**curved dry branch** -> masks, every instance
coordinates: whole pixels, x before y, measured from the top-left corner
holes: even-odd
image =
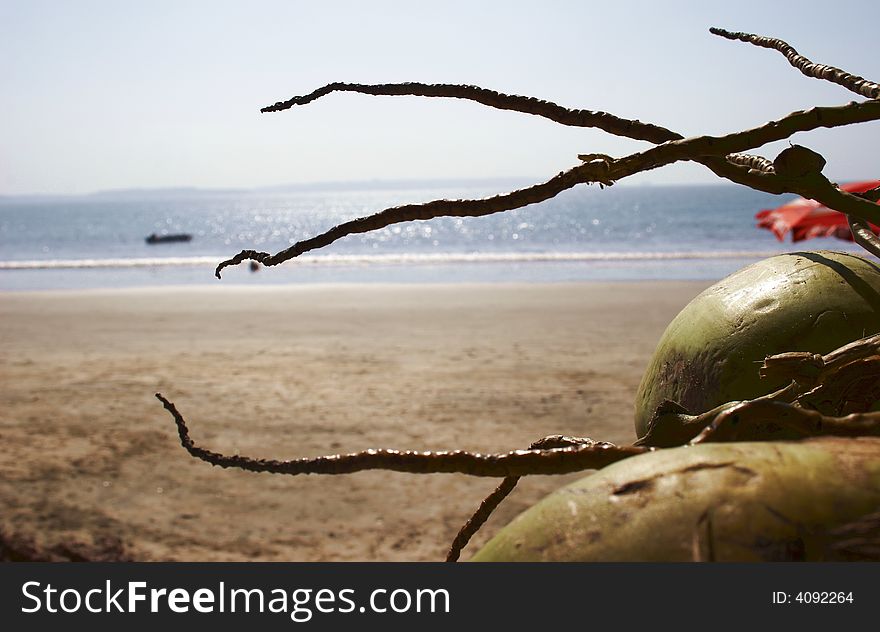
[[[738,441],[742,435],[761,434],[764,428],[782,428],[794,431],[804,437],[821,436],[853,437],[868,436],[880,436],[880,413],[857,413],[841,417],[833,417],[786,402],[762,398],[757,400],[745,401],[722,411],[689,443],[693,445],[708,442]]]
[[[464,85],[411,83],[379,84],[330,83],[308,94],[263,108],[261,112],[275,112],[303,105],[334,92],[354,92],[371,95],[462,98],[495,108],[540,116],[568,126],[597,128],[619,136],[652,142],[657,146],[618,159],[602,154],[583,154],[583,163],[534,186],[483,199],[443,200],[399,206],[341,224],[276,254],[246,250],[216,267],[217,278],[223,268],[250,259],[271,267],[349,235],[380,229],[395,223],[447,216],[478,217],[545,201],[578,184],[596,182],[607,185],[631,175],[681,161],[696,161],[728,180],[770,193],[797,193],[846,214],[856,242],[880,258],[880,239],[872,232],[870,223],[880,224],[880,212],[875,203],[880,196],[880,188],[861,194],[846,194],[820,174],[825,158],[805,148],[794,145],[774,160],[741,153],[801,132],[880,119],[880,85],[837,68],[813,63],[782,40],[712,28],[714,34],[780,51],[804,75],[833,82],[872,100],[795,112],[755,128],[721,136],[686,137],[658,125],[621,118],[605,112],[565,108],[552,102]],[[555,435],[536,441],[528,449],[499,454],[482,454],[463,451],[420,452],[383,449],[280,461],[217,453],[195,445],[177,408],[160,394],[155,394],[175,421],[181,444],[191,456],[220,467],[281,474],[341,474],[378,469],[414,473],[454,473],[505,478],[456,535],[446,561],[455,561],[466,544],[522,477],[529,474],[559,474],[601,468],[618,461],[664,447],[720,441],[761,440],[781,437],[780,430],[796,436],[855,436],[880,435],[880,413],[854,412],[867,410],[880,394],[880,335],[848,345],[825,356],[801,353],[781,354],[767,359],[761,373],[791,376],[790,385],[753,401],[731,402],[699,415],[691,415],[675,403],[666,402],[658,409],[646,435],[631,447]]]
[[[666,143],[637,154],[633,154],[610,163],[606,176],[617,181],[628,175],[685,160],[697,160],[702,157],[734,154],[772,142],[788,138],[797,132],[809,131],[822,127],[834,127],[880,119],[880,101],[872,100],[860,103],[854,102],[842,106],[820,107],[794,112],[782,118],[755,128],[722,136],[700,136]],[[880,223],[880,211],[875,204],[858,196],[842,191],[820,175],[802,178],[783,177],[776,174],[734,165],[739,171],[730,178],[740,177],[742,183],[757,189],[775,193],[795,193],[821,202],[831,208],[869,222]]]
[[[454,562],[458,560],[461,552],[476,532],[480,529],[500,503],[513,491],[521,476],[509,476],[504,479],[489,496],[484,499],[477,510],[459,531],[453,541],[447,554],[446,562]],[[551,435],[535,442],[530,445],[529,450],[542,449],[551,449],[571,446],[604,444],[588,438],[571,437],[559,435]]]
[[[880,258],[880,238],[874,233],[869,224],[851,216],[847,213],[846,217],[854,242],[876,257]]]
[[[853,237],[854,242],[875,256],[880,258],[880,239],[872,229],[870,224],[847,214],[847,222]],[[876,203],[880,200],[880,186],[864,192],[853,194],[857,197]]]
[[[183,418],[174,405],[160,394],[155,394],[174,419],[182,445],[190,455],[217,466],[281,474],[341,474],[377,469],[415,473],[463,473],[476,476],[504,477],[503,481],[484,501],[455,537],[446,559],[455,562],[463,549],[496,508],[513,490],[522,476],[529,474],[559,474],[599,468],[621,460],[663,448],[711,442],[772,440],[782,438],[821,436],[850,437],[880,435],[880,412],[865,412],[880,395],[880,333],[843,346],[825,355],[798,352],[778,354],[767,358],[760,370],[762,377],[790,380],[789,386],[756,399],[730,402],[698,415],[691,415],[677,404],[666,402],[659,407],[651,421],[646,435],[632,445],[623,447],[586,438],[552,435],[532,443],[528,449],[489,455],[460,451],[430,452],[374,450],[283,461],[224,455],[195,445]]]
[[[880,119],[880,100],[871,100],[863,102],[853,102],[840,106],[819,106],[795,112],[757,127],[721,136],[704,135],[668,142],[640,153],[616,161],[618,168],[625,171],[632,167],[626,163],[637,160],[641,171],[651,169],[682,160],[693,160],[705,156],[726,156],[762,146],[768,143],[786,139],[799,132],[811,131],[820,128],[831,128]],[[614,179],[615,171],[613,167],[608,174]]]
[[[667,448],[713,442],[728,442],[740,440],[758,440],[771,437],[781,428],[794,431],[804,437],[819,436],[855,437],[862,436],[880,436],[880,413],[862,413],[839,417],[826,416],[785,400],[784,396],[789,389],[784,389],[775,394],[754,400],[728,403],[701,415],[693,416],[680,414],[683,420],[677,437],[672,441],[651,442],[639,441],[633,445]],[[459,531],[450,547],[446,560],[453,563],[459,559],[461,552],[473,536],[485,523],[496,508],[513,490],[521,477],[511,476],[505,478],[497,488],[483,500],[475,513]],[[826,357],[842,353],[846,355],[877,349],[879,336],[843,348]],[[540,441],[531,445],[532,449],[540,445]],[[578,442],[577,438],[565,438]]]
[[[661,126],[622,118],[605,112],[580,109],[569,109],[552,102],[531,97],[506,94],[473,85],[443,84],[428,84],[413,82],[382,84],[364,84],[336,82],[326,85],[304,96],[297,96],[261,109],[262,113],[282,111],[297,105],[304,105],[333,92],[353,92],[377,96],[414,96],[456,98],[477,102],[490,107],[540,116],[567,126],[597,128],[618,136],[659,143],[681,137],[677,134]]]
[[[500,454],[485,454],[457,451],[426,452],[371,449],[356,453],[331,455],[282,461],[252,458],[238,455],[226,455],[208,450],[196,445],[190,437],[185,420],[170,401],[157,393],[157,398],[174,419],[182,445],[190,455],[219,467],[287,475],[316,474],[336,475],[378,469],[410,473],[462,473],[474,476],[495,477],[523,476],[529,474],[562,474],[591,469],[599,469],[617,461],[654,449],[631,446],[622,447],[602,442],[591,442],[548,449],[518,450]]]
[[[845,214],[850,215],[863,222],[869,222],[876,225],[880,224],[880,206],[862,196],[843,191],[823,177],[793,184],[789,188],[790,192],[797,193],[805,198],[817,200],[829,208],[836,210]]]
[[[880,355],[880,333],[854,341],[828,353],[822,356],[822,367],[831,370],[836,370],[846,364],[855,360]]]
[[[465,548],[472,537],[478,532],[501,502],[513,491],[521,477],[515,476],[504,478],[494,491],[482,501],[478,509],[459,531],[451,544],[445,562],[456,562],[460,557],[461,551]]]
[[[477,102],[490,107],[540,116],[567,126],[596,128],[618,136],[647,141],[657,144],[684,139],[683,135],[659,125],[623,118],[604,112],[581,109],[569,109],[549,101],[518,95],[510,95],[473,85],[445,84],[427,84],[416,82],[385,84],[364,84],[336,82],[326,85],[304,96],[299,96],[262,108],[261,112],[274,112],[286,110],[296,105],[305,105],[319,98],[336,91],[386,96],[412,96],[458,98]],[[731,163],[763,171],[771,171],[772,162],[763,157],[744,154],[732,154],[726,158]]]
[[[440,200],[391,208],[341,224],[313,238],[299,242],[274,255],[264,252],[245,250],[218,265],[214,273],[218,278],[225,267],[252,259],[266,266],[274,266],[314,249],[326,246],[345,236],[380,229],[399,222],[431,219],[442,216],[477,217],[522,207],[549,199],[580,183],[597,182],[607,184],[631,175],[681,161],[700,161],[731,180],[757,189],[775,193],[791,192],[820,201],[830,207],[863,220],[880,223],[880,210],[872,202],[841,191],[821,176],[814,178],[786,178],[730,162],[723,157],[789,137],[796,132],[880,119],[880,100],[830,107],[815,107],[805,111],[798,111],[759,127],[723,136],[701,136],[669,142],[616,160],[597,160],[576,166],[543,183],[505,194],[477,200]]]
[[[830,378],[849,364],[880,356],[880,333],[857,340],[824,355],[801,352],[791,352],[772,355],[766,358],[759,370],[760,377],[774,382],[789,381],[797,382],[797,386],[788,401],[793,401],[817,385]]]
[[[467,217],[478,217],[518,208],[553,198],[561,192],[581,183],[592,181],[605,181],[601,175],[603,163],[590,168],[590,174],[585,176],[583,164],[568,170],[545,182],[505,194],[482,199],[452,200],[437,200],[420,204],[411,204],[389,208],[369,216],[359,218],[340,224],[313,238],[298,242],[274,255],[264,252],[245,250],[233,257],[220,263],[215,270],[215,277],[220,278],[221,272],[225,267],[238,264],[246,260],[254,260],[266,266],[274,266],[312,250],[326,246],[345,236],[377,230],[396,223],[418,220],[427,220],[442,216]]]
[[[847,219],[854,241],[863,248],[880,259],[880,238],[873,230],[870,224],[847,215]],[[880,200],[880,186],[861,193],[854,194],[855,196],[876,203]]]
[[[567,126],[596,128],[618,136],[649,141],[656,144],[683,139],[683,135],[658,125],[622,118],[603,112],[581,109],[569,109],[549,101],[517,95],[509,95],[477,86],[452,84],[427,84],[416,82],[388,84],[364,84],[333,82],[303,96],[297,96],[261,109],[263,113],[282,111],[297,105],[305,105],[332,92],[343,91],[373,95],[438,97],[466,99],[495,108],[540,116]],[[751,187],[754,183],[744,180],[747,174],[740,174],[725,161],[715,158],[698,159],[720,176]],[[728,158],[730,163],[757,168],[767,159],[740,154]]]
[[[781,39],[767,37],[741,32],[731,32],[721,28],[711,27],[710,33],[732,40],[736,40],[752,44],[761,47],[775,49],[784,55],[792,66],[808,77],[825,80],[842,86],[854,93],[873,99],[880,98],[880,85],[832,66],[817,64],[800,54],[791,46]]]
[[[476,217],[521,207],[548,199],[579,183],[596,182],[609,185],[623,177],[683,160],[699,162],[721,177],[769,193],[794,193],[817,200],[851,217],[855,241],[876,255],[879,244],[865,223],[880,220],[877,209],[869,207],[866,201],[841,191],[820,177],[810,179],[781,177],[766,158],[739,153],[768,143],[788,138],[797,132],[880,119],[880,101],[875,100],[835,107],[818,107],[794,113],[756,128],[720,137],[702,136],[684,139],[680,134],[660,126],[622,118],[603,112],[565,108],[549,101],[516,95],[510,95],[472,85],[408,83],[368,84],[333,82],[303,96],[297,96],[263,108],[261,112],[275,112],[306,104],[333,92],[354,92],[372,95],[442,97],[468,99],[491,107],[536,115],[570,126],[595,127],[616,135],[663,144],[653,149],[616,160],[605,157],[571,169],[544,183],[509,193],[479,200],[440,200],[391,208],[339,225],[316,237],[299,242],[274,255],[262,251],[245,250],[219,264],[214,272],[218,279],[224,267],[250,260],[272,266],[329,244],[344,236],[379,229],[398,222],[432,219],[439,216]],[[711,33],[780,51],[805,75],[835,82],[859,94],[875,99],[880,96],[880,86],[834,67],[814,64],[782,40],[712,28]]]
[[[779,436],[778,431],[784,427],[802,434],[836,434],[829,429],[848,427],[836,416],[849,412],[866,412],[873,401],[880,397],[880,333],[847,344],[824,355],[801,352],[782,353],[767,357],[759,370],[760,378],[789,385],[779,390],[751,400],[729,402],[698,415],[692,415],[675,403],[665,402],[658,407],[649,423],[646,434],[633,444],[658,447],[671,447],[692,442],[712,425],[716,425],[733,411],[739,411],[747,422],[740,424],[736,430],[740,439]],[[775,431],[756,429],[758,417],[769,419],[768,411],[788,411],[797,408],[792,414],[800,426],[780,424]],[[812,414],[822,412],[825,417],[806,419],[799,411],[805,410]],[[817,419],[821,422],[816,430],[807,426]],[[880,431],[880,413],[874,413],[877,426]]]

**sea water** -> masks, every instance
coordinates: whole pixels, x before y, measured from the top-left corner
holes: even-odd
[[[479,218],[441,218],[403,223],[348,237],[282,265],[251,272],[247,264],[225,270],[222,282],[212,276],[215,264],[246,248],[275,253],[343,222],[394,206],[433,200],[483,197],[507,191],[487,184],[446,183],[442,186],[396,187],[373,186],[277,191],[202,191],[194,190],[123,192],[80,196],[0,198],[0,290],[91,288],[178,284],[398,283],[523,282],[608,281],[670,279],[716,280],[751,262],[776,253],[803,249],[803,244],[779,243],[769,231],[755,228],[755,212],[785,203],[795,196],[775,196],[732,185],[577,187],[543,203]],[[859,250],[852,243],[822,238],[805,244],[811,249]],[[190,233],[193,240],[149,245],[144,238],[151,234]]]

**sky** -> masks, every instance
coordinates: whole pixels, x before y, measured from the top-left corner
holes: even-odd
[[[861,98],[836,85],[803,76],[777,52],[709,35],[710,25],[782,38],[812,59],[880,82],[880,2],[630,1],[410,1],[153,0],[149,2],[0,0],[0,195],[81,193],[112,189],[172,187],[234,188],[331,181],[524,177],[544,180],[578,163],[576,154],[597,152],[620,156],[647,148],[648,144],[457,100],[334,94],[301,108],[261,115],[259,108],[335,81],[370,83],[411,81],[471,84],[657,123],[687,136],[736,132],[814,105],[835,105]],[[880,177],[880,122],[799,134],[792,139],[821,153],[827,158],[826,176],[842,180]],[[623,180],[637,184],[718,182],[718,178],[697,164],[677,164]],[[771,158],[788,145],[780,141],[759,151]]]

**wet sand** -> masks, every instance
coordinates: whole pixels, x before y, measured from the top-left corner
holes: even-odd
[[[381,448],[499,452],[520,448],[547,434],[570,434],[623,443],[633,441],[632,402],[641,374],[666,323],[709,283],[655,282],[510,285],[336,285],[251,288],[232,286],[0,294],[0,530],[33,539],[41,547],[119,539],[128,557],[151,560],[441,560],[456,531],[498,481],[455,474],[417,475],[375,471],[339,476],[281,476],[219,469],[192,458],[180,447],[172,420],[153,395],[159,391],[175,403],[186,418],[196,442],[214,451],[280,459]],[[578,475],[526,477],[476,538],[463,559],[520,511]]]

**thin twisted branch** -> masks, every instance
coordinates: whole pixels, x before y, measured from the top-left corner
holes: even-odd
[[[355,92],[372,95],[442,97],[468,99],[490,107],[539,116],[567,126],[598,128],[612,134],[638,140],[646,140],[656,144],[685,138],[680,134],[658,125],[617,117],[608,113],[581,109],[569,109],[549,101],[518,95],[510,95],[472,85],[438,84],[426,84],[415,82],[391,84],[362,84],[335,82],[322,87],[305,96],[299,96],[262,108],[260,112],[273,112],[285,110],[297,105],[304,105],[335,91]],[[742,184],[745,174],[737,176],[737,171],[720,158],[713,157],[700,160],[718,175]],[[746,166],[763,170],[755,165],[763,165],[766,159],[755,157],[755,162]],[[752,158],[745,155],[738,155],[728,162],[735,164],[742,164],[739,160]]]
[[[446,562],[456,562],[460,557],[461,552],[467,545],[470,540],[479,530],[502,501],[513,491],[521,477],[505,477],[494,491],[482,501],[478,509],[459,531],[452,543],[446,557]]]
[[[416,82],[381,84],[364,84],[335,82],[326,85],[304,96],[296,96],[261,109],[262,113],[283,111],[297,105],[304,105],[333,92],[353,92],[377,96],[413,96],[457,98],[476,102],[493,108],[540,116],[567,126],[597,128],[612,134],[629,138],[659,143],[676,138],[677,134],[657,125],[622,118],[605,112],[582,109],[569,109],[549,101],[518,95],[511,95],[472,85],[444,84],[427,84]]]
[[[880,356],[880,333],[850,343],[824,355],[801,352],[792,352],[776,354],[766,358],[759,370],[759,374],[762,379],[769,379],[775,382],[786,380],[797,382],[798,386],[792,397],[787,401],[792,401],[842,369],[850,363]]]
[[[309,474],[326,474],[335,475],[378,469],[411,473],[462,473],[474,476],[497,477],[520,476],[530,474],[562,474],[591,469],[599,469],[614,462],[654,449],[630,446],[621,447],[609,443],[597,442],[550,449],[518,450],[500,454],[484,454],[459,451],[418,452],[381,449],[348,454],[323,456],[282,461],[259,459],[237,455],[226,455],[208,450],[196,445],[190,437],[185,421],[174,405],[160,394],[155,395],[174,419],[182,446],[194,457],[223,468],[235,468],[248,471],[290,475]]]
[[[855,241],[874,254],[880,249],[880,242],[866,224],[879,214],[857,198],[823,182],[810,183],[777,176],[766,158],[739,153],[773,141],[787,138],[796,132],[880,119],[879,101],[797,112],[754,129],[719,137],[703,136],[686,139],[676,132],[657,125],[621,118],[604,112],[565,108],[552,102],[524,96],[506,94],[472,85],[408,83],[366,84],[334,82],[305,95],[295,97],[263,108],[261,112],[274,112],[309,103],[332,92],[343,91],[374,95],[442,97],[468,99],[495,108],[537,115],[565,125],[598,128],[613,134],[663,144],[657,148],[616,160],[594,161],[563,172],[546,182],[510,193],[479,200],[443,200],[390,208],[373,215],[344,223],[314,238],[300,242],[274,255],[254,250],[245,250],[218,265],[214,273],[219,279],[222,269],[249,259],[271,267],[308,251],[325,246],[344,236],[379,229],[398,222],[433,219],[441,216],[476,217],[513,209],[546,200],[579,183],[598,182],[606,184],[633,174],[683,160],[699,161],[721,177],[769,193],[795,193],[815,199],[851,217],[850,224]],[[814,64],[782,40],[711,28],[713,34],[777,50],[786,55],[792,65],[808,76],[832,81],[868,98],[880,98],[880,86],[834,67]]]
[[[753,400],[728,402],[701,414],[691,415],[678,404],[666,402],[660,405],[649,422],[647,433],[633,445],[661,447],[672,447],[690,442],[720,417],[747,404],[749,411],[772,410],[777,404],[806,409],[820,408],[829,416],[831,411],[846,412],[864,412],[868,408],[859,408],[867,397],[871,402],[880,389],[880,333],[847,344],[824,355],[801,352],[780,353],[766,358],[759,370],[760,377],[777,383],[789,382],[788,386]],[[840,387],[855,384],[857,393]],[[760,435],[750,428],[750,439]],[[746,430],[741,429],[740,434],[745,437]],[[764,402],[771,402],[762,409]]]
[[[684,160],[692,160],[705,156],[733,154],[771,142],[784,139],[799,131],[808,131],[822,127],[832,127],[880,119],[880,101],[874,100],[860,103],[853,102],[844,106],[818,107],[796,112],[756,128],[721,136],[700,136],[667,143],[611,162],[603,176],[615,180],[637,173]],[[738,166],[741,182],[758,189],[776,193],[794,193],[817,200],[829,207],[867,221],[880,222],[880,209],[869,201],[841,190],[820,175],[800,178],[785,177]]]
[[[613,161],[594,161],[578,165],[543,183],[505,194],[477,200],[437,200],[422,204],[412,204],[386,209],[375,214],[343,223],[316,237],[299,242],[274,255],[264,252],[245,250],[218,265],[215,274],[218,278],[225,267],[250,259],[267,266],[273,266],[296,257],[308,251],[326,246],[347,235],[372,231],[400,222],[431,219],[442,216],[477,217],[522,207],[549,199],[578,184],[594,182],[609,183],[637,173],[681,161],[711,158],[708,166],[731,172],[730,179],[764,191],[779,193],[790,192],[821,201],[828,206],[866,221],[880,222],[880,210],[871,202],[842,191],[823,178],[809,180],[785,178],[729,162],[723,157],[789,137],[796,132],[880,119],[880,100],[832,107],[815,107],[805,111],[798,111],[759,127],[723,136],[701,136],[669,142]]]
[[[848,214],[846,214],[847,219],[853,238],[854,242],[873,255],[880,258],[880,238],[874,233],[869,224]]]
[[[281,461],[226,455],[204,449],[193,442],[185,421],[174,405],[160,394],[155,394],[174,419],[182,445],[192,456],[217,466],[281,474],[342,474],[365,470],[379,469],[415,473],[463,473],[478,476],[501,476],[505,479],[483,502],[454,538],[446,561],[456,561],[463,549],[496,508],[513,491],[521,476],[529,474],[558,474],[599,468],[624,459],[665,447],[725,441],[774,439],[783,429],[796,436],[837,436],[846,437],[880,435],[880,413],[859,412],[841,417],[840,412],[865,410],[880,394],[880,333],[851,343],[824,355],[799,352],[778,354],[767,358],[761,368],[761,376],[792,380],[788,387],[754,400],[730,402],[699,415],[690,415],[677,404],[664,403],[651,421],[647,435],[632,445],[623,447],[586,438],[552,435],[532,443],[527,450],[485,455],[461,451],[439,452],[404,452],[393,450],[368,450],[356,453]]]
[[[880,201],[880,186],[873,188],[861,193],[857,194],[858,196],[868,200],[876,203],[876,202]]]
[[[668,142],[640,153],[616,160],[621,170],[629,171],[631,162],[638,162],[640,170],[644,171],[682,160],[691,160],[701,157],[734,154],[772,142],[785,139],[798,132],[810,131],[820,128],[830,128],[880,119],[880,100],[872,100],[863,102],[853,102],[840,106],[818,106],[806,110],[793,112],[781,118],[757,127],[721,136],[699,136]],[[615,176],[614,164],[609,175]]]
[[[750,130],[719,136],[684,137],[661,126],[620,118],[604,112],[568,109],[551,102],[497,92],[474,86],[411,83],[375,85],[332,83],[309,94],[263,108],[263,112],[279,111],[310,102],[337,90],[375,95],[408,95],[467,99],[492,107],[541,116],[565,125],[597,128],[617,135],[652,142],[660,146],[617,159],[592,153],[587,162],[538,185],[480,200],[443,200],[395,207],[339,225],[319,236],[298,243],[275,255],[246,249],[217,267],[217,277],[223,268],[250,259],[272,266],[333,242],[344,236],[379,229],[394,223],[446,216],[483,216],[544,201],[577,184],[596,182],[607,184],[639,172],[685,160],[699,162],[723,178],[769,193],[796,193],[847,214],[856,242],[880,257],[880,240],[871,230],[868,222],[880,223],[875,193],[852,195],[840,190],[821,175],[821,166],[807,174],[787,173],[766,158],[739,153],[802,131],[880,119],[880,100],[828,108],[819,107],[795,113]],[[382,450],[281,461],[222,455],[194,445],[182,416],[168,400],[156,394],[176,422],[182,446],[193,456],[217,466],[286,474],[320,473],[339,474],[370,469],[384,469],[407,472],[459,472],[473,475],[506,477],[457,535],[447,559],[456,560],[462,548],[502,500],[513,490],[520,476],[532,473],[553,474],[596,468],[655,449],[649,446],[668,444],[649,442],[650,434],[633,446],[622,447],[586,440],[552,436],[535,443],[528,450],[486,455],[464,452],[406,452]],[[679,410],[666,411],[666,421],[678,423],[674,444],[737,440],[741,436],[754,437],[780,426],[803,435],[855,436],[880,433],[880,413],[860,413],[837,418],[804,407],[809,380],[805,379],[768,396],[745,402],[732,402],[694,417]],[[803,75],[831,81],[870,99],[880,99],[880,85],[830,66],[816,65],[781,40],[711,28],[712,33],[780,51]],[[809,358],[821,377],[835,359],[830,356]],[[854,366],[849,357],[841,355],[844,369]]]
[[[494,108],[539,116],[567,126],[596,128],[618,136],[647,141],[657,144],[684,139],[683,135],[661,126],[623,118],[604,112],[581,109],[569,109],[550,101],[518,95],[511,95],[472,85],[444,84],[427,84],[416,82],[385,84],[364,84],[333,82],[303,96],[297,96],[260,109],[262,113],[282,111],[297,105],[304,105],[333,92],[340,91],[354,92],[371,95],[398,96],[444,97],[470,100]],[[729,162],[764,171],[771,162],[764,157],[735,154],[727,157]],[[721,168],[720,162],[716,167]]]
[[[482,199],[437,200],[421,204],[411,204],[389,208],[369,216],[363,217],[340,224],[313,238],[295,243],[290,247],[274,255],[264,252],[245,250],[218,265],[215,271],[217,278],[225,267],[238,264],[245,260],[254,260],[266,266],[274,266],[312,250],[326,246],[345,236],[377,230],[396,223],[417,220],[427,220],[442,216],[467,217],[479,217],[521,207],[553,198],[561,192],[581,183],[600,180],[604,163],[592,164],[591,173],[586,175],[581,165],[559,174],[546,182],[504,194]]]
[[[794,431],[804,437],[817,436],[855,437],[866,436],[880,436],[880,413],[857,413],[841,417],[826,416],[817,411],[806,409],[790,403],[762,398],[739,403],[720,412],[690,443],[694,445],[702,443],[736,441],[744,434],[761,434],[766,427],[783,428]]]
[[[691,433],[697,433],[685,444],[696,445],[703,443],[736,441],[745,436],[748,441],[767,435],[767,428],[776,429],[780,427],[795,431],[804,437],[821,436],[855,437],[864,436],[880,436],[880,413],[867,413],[853,414],[841,418],[826,416],[816,411],[803,408],[795,404],[771,397],[747,401],[729,403],[688,420]],[[472,537],[485,523],[496,508],[513,490],[521,477],[513,476],[505,478],[497,488],[482,501],[478,509],[457,534],[447,555],[446,562],[454,562],[458,560],[462,551]],[[673,443],[665,447],[677,447],[682,443]],[[531,445],[536,448],[545,439]],[[640,441],[633,445],[646,445]],[[588,439],[579,441],[593,442]]]
[[[743,436],[750,441],[765,435],[768,427],[793,430],[805,437],[814,436],[831,436],[850,437],[880,435],[880,413],[869,413],[855,414],[840,418],[826,416],[816,411],[806,409],[780,399],[781,391],[773,396],[748,401],[728,403],[699,416],[685,416],[689,441],[662,443],[637,441],[634,445],[651,445],[655,447],[676,447],[683,444],[697,445],[702,443],[738,441]],[[461,529],[454,539],[446,558],[447,563],[458,561],[461,552],[475,533],[480,529],[500,503],[513,491],[520,477],[507,477],[490,495],[483,500],[475,513]],[[575,441],[593,442],[589,439],[566,438]],[[536,448],[546,439],[534,443],[530,448]],[[876,340],[868,345],[877,347]]]
[[[872,229],[869,223],[847,214],[847,221],[853,237],[854,242],[875,256],[880,258],[880,239]],[[864,192],[853,194],[856,196],[875,203],[880,199],[880,186]]]
[[[752,44],[764,48],[775,49],[784,55],[792,66],[808,77],[824,80],[840,85],[857,94],[873,99],[880,98],[880,85],[832,66],[817,64],[800,54],[791,46],[780,39],[760,36],[742,32],[731,32],[721,28],[711,27],[710,33],[732,40],[736,40]]]
[[[459,558],[461,552],[471,539],[480,529],[500,503],[513,491],[521,477],[516,475],[505,478],[490,495],[483,500],[477,510],[460,530],[453,541],[447,554],[446,562],[456,562]],[[588,438],[570,437],[559,435],[552,435],[541,439],[531,444],[529,449],[551,449],[571,446],[604,444]]]
[[[880,334],[876,334],[852,342],[822,356],[824,369],[835,370],[856,359],[866,358],[875,355],[880,355]]]

